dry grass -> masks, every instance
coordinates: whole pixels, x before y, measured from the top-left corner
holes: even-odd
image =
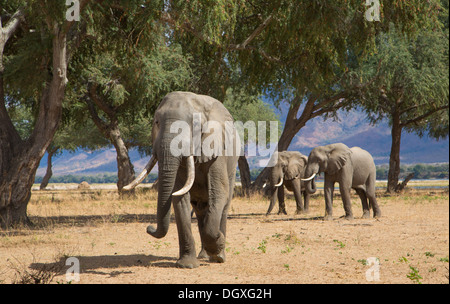
[[[449,229],[449,196],[445,191],[410,191],[400,196],[385,196],[380,193],[378,198],[383,214],[382,219],[358,219],[350,221],[338,218],[344,214],[341,201],[336,197],[333,221],[323,221],[324,204],[322,195],[313,196],[309,215],[293,215],[295,203],[290,196],[287,205],[288,215],[264,215],[268,206],[268,199],[261,196],[249,198],[235,198],[230,209],[227,236],[227,260],[225,264],[212,264],[203,259],[199,268],[192,270],[182,270],[174,267],[178,254],[178,240],[175,222],[171,226],[168,235],[162,240],[153,239],[145,233],[147,224],[155,222],[156,202],[156,192],[141,190],[136,199],[120,199],[114,191],[106,190],[34,191],[27,211],[36,227],[0,232],[0,283],[67,283],[65,275],[67,258],[74,256],[79,259],[81,268],[80,283],[333,283],[366,283],[366,272],[372,267],[367,264],[368,258],[375,257],[379,262],[380,283],[448,283]],[[363,215],[360,204],[354,195],[353,211],[356,217]],[[194,218],[193,230],[198,248],[200,243]]]

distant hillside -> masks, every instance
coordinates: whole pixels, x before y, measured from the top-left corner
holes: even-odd
[[[55,176],[72,174],[73,175],[86,175],[102,173],[116,173],[117,171],[116,153],[114,148],[107,148],[95,151],[78,151],[74,153],[65,151],[60,155],[54,157],[52,171]],[[136,150],[131,150],[130,155],[131,160],[135,167],[136,171],[142,170],[149,159],[149,157],[142,158]],[[41,161],[39,168],[36,175],[41,176],[45,175],[47,163],[47,157],[44,157]]]
[[[389,158],[391,146],[391,133],[390,128],[386,122],[381,123],[375,126],[371,126],[365,119],[365,115],[355,112],[350,113],[340,113],[340,122],[335,122],[331,120],[324,121],[320,118],[308,123],[299,133],[294,139],[289,150],[297,150],[308,155],[312,148],[319,145],[325,145],[331,143],[341,142],[351,147],[358,146],[370,152],[373,156],[376,164],[383,164],[389,162]],[[421,138],[416,135],[404,132],[402,135],[401,154],[401,161],[405,164],[424,163],[449,162],[449,139],[438,141],[427,137]]]
[[[321,117],[309,122],[300,131],[292,142],[289,150],[296,150],[308,155],[315,146],[338,142],[342,142],[350,147],[358,146],[369,151],[374,157],[376,164],[385,164],[389,162],[390,147],[391,143],[390,129],[387,123],[382,123],[376,126],[371,126],[365,119],[364,114],[357,112],[339,113],[340,121],[328,120],[324,121]],[[61,155],[54,158],[53,165],[54,175],[111,173],[117,172],[116,155],[114,148],[110,148],[91,152],[79,151],[75,153],[65,152]],[[449,139],[438,141],[427,138],[421,138],[412,134],[404,133],[402,137],[401,156],[402,164],[431,163],[449,162]],[[136,150],[131,150],[130,156],[137,172],[143,169],[150,157],[142,158]],[[41,176],[45,174],[47,157],[43,157],[36,176]],[[251,169],[258,167],[260,157],[248,158]],[[280,119],[284,122],[287,111],[287,105],[283,105],[280,113]]]

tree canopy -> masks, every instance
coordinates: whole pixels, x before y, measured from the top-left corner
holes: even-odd
[[[438,139],[448,137],[449,128],[449,37],[448,24],[443,23],[431,28],[426,28],[418,31],[415,36],[410,37],[399,31],[393,23],[387,32],[380,34],[377,38],[375,51],[366,61],[362,63],[359,72],[361,81],[366,83],[358,92],[369,119],[372,123],[376,123],[387,118],[391,127],[392,144],[390,158],[390,165],[388,177],[388,191],[392,192],[398,190],[398,179],[400,171],[400,148],[402,131],[416,134],[422,137],[426,135]],[[443,9],[441,14],[448,17],[448,10]]]
[[[421,29],[435,29],[440,24],[449,22],[440,14],[442,5],[448,9],[448,2],[412,0],[380,1],[380,22],[365,19],[368,6],[361,0],[269,1],[229,0],[206,1],[198,0],[131,0],[79,1],[79,21],[66,18],[69,7],[64,1],[36,0],[0,0],[0,178],[0,225],[5,226],[19,222],[28,222],[26,208],[31,194],[30,190],[40,160],[51,143],[62,120],[66,126],[85,120],[88,113],[104,136],[108,138],[118,151],[118,164],[126,164],[127,146],[137,145],[148,140],[143,131],[151,124],[152,114],[162,96],[167,92],[179,88],[209,95],[224,101],[231,92],[244,97],[237,100],[254,106],[253,97],[265,94],[272,97],[276,106],[282,99],[290,102],[290,110],[278,144],[280,150],[287,149],[292,139],[308,120],[320,116],[332,116],[340,108],[352,109],[365,92],[367,101],[372,87],[380,88],[380,82],[392,80],[408,82],[414,89],[405,88],[404,94],[415,94],[416,104],[408,103],[402,111],[415,107],[421,110],[425,101],[440,107],[438,95],[444,86],[437,80],[439,68],[432,69],[443,58],[421,51],[436,38]],[[409,73],[383,71],[386,75],[373,79],[358,74],[361,62],[370,62],[367,58],[381,53],[383,45],[379,41],[402,41],[403,37],[415,40],[415,47],[401,47],[397,50],[408,57],[398,59],[398,67]],[[413,124],[405,126],[407,130],[439,137],[444,134],[442,117],[429,116],[426,125],[417,125],[419,119],[409,116]],[[33,118],[27,139],[19,134],[21,127],[10,118],[17,109],[29,111]],[[417,64],[427,69],[426,73],[408,74],[416,69]],[[392,92],[390,85],[383,89],[388,99]],[[395,36],[390,36],[391,23],[395,25]],[[381,108],[382,102],[378,101],[371,108]],[[414,58],[415,64],[407,64],[407,58]],[[422,91],[414,90],[430,82]],[[448,45],[445,59],[448,67]]]

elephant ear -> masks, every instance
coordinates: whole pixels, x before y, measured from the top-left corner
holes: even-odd
[[[287,166],[285,171],[285,175],[287,180],[291,180],[299,177],[302,178],[307,164],[307,157],[303,155],[298,155],[300,156],[290,157],[289,162]]]
[[[328,156],[328,158],[327,173],[332,175],[337,173],[349,160],[350,162],[352,152],[351,151],[346,145],[342,144],[336,144],[330,152]]]
[[[201,136],[201,148],[201,155],[193,154],[197,156],[197,162],[203,163],[222,155],[227,156],[235,155],[235,148],[239,153],[240,147],[233,123],[233,119],[231,115],[221,102],[211,97],[203,95],[197,95],[196,99],[193,103],[195,111],[199,111],[202,115],[201,128],[202,131]],[[194,151],[200,151],[198,147],[194,147]]]

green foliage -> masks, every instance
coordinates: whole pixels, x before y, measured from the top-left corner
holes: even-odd
[[[142,1],[121,1],[112,8],[107,5],[96,3],[93,8],[92,21],[86,25],[86,35],[90,38],[85,40],[74,57],[70,66],[70,83],[66,95],[72,113],[67,116],[80,122],[85,121],[88,105],[85,100],[94,100],[89,91],[94,90],[99,102],[95,101],[93,106],[98,115],[100,121],[106,128],[117,124],[122,138],[128,148],[136,146],[141,154],[151,154],[151,130],[153,113],[164,95],[171,91],[185,89],[191,79],[190,56],[183,53],[179,44],[169,42],[167,29],[158,20],[163,5],[162,1],[152,2],[152,5],[141,7]],[[109,140],[107,132],[102,131],[103,135]]]
[[[257,248],[258,249],[263,253],[266,253],[267,249],[267,245],[268,241],[265,239],[263,240],[262,240],[259,244]]]
[[[423,279],[421,275],[419,274],[419,270],[416,268],[410,265],[409,268],[410,268],[410,272],[406,275],[409,279],[418,284],[422,284],[420,280],[422,280]]]
[[[448,40],[448,31],[438,30],[421,30],[416,37],[411,38],[400,32],[393,24],[388,32],[378,36],[376,52],[361,67],[361,75],[362,83],[370,83],[360,93],[370,121],[375,123],[387,117],[392,125],[394,121],[399,121],[399,126],[408,132],[412,132],[422,136],[426,134],[436,138],[444,138],[448,136],[449,65]]]
[[[245,90],[234,90],[231,88],[227,90],[224,106],[229,110],[235,121],[239,121],[243,123],[250,121],[255,123],[256,128],[258,128],[258,122],[262,121],[266,122],[266,139],[270,140],[270,133],[269,122],[274,121],[278,121],[278,128],[279,134],[282,130],[281,123],[278,116],[274,112],[270,105],[261,100],[257,95],[249,95]],[[248,138],[249,133],[245,132],[244,137],[245,142],[251,141],[257,144],[257,138],[258,130],[256,130],[256,138]]]
[[[67,175],[53,176],[50,180],[51,183],[76,183],[78,184],[84,181],[88,182],[90,184],[102,184],[117,183],[118,178],[116,173],[99,173],[101,174],[89,175]],[[151,173],[144,179],[143,183],[151,183],[155,182],[157,178],[157,174]],[[35,183],[41,183],[43,177],[37,176],[35,179]]]
[[[403,178],[407,176],[410,172],[415,172],[414,179],[449,179],[449,163],[443,164],[423,164],[405,165],[401,165],[401,171],[399,178]],[[377,165],[376,175],[378,180],[387,179],[388,173],[388,165]]]

